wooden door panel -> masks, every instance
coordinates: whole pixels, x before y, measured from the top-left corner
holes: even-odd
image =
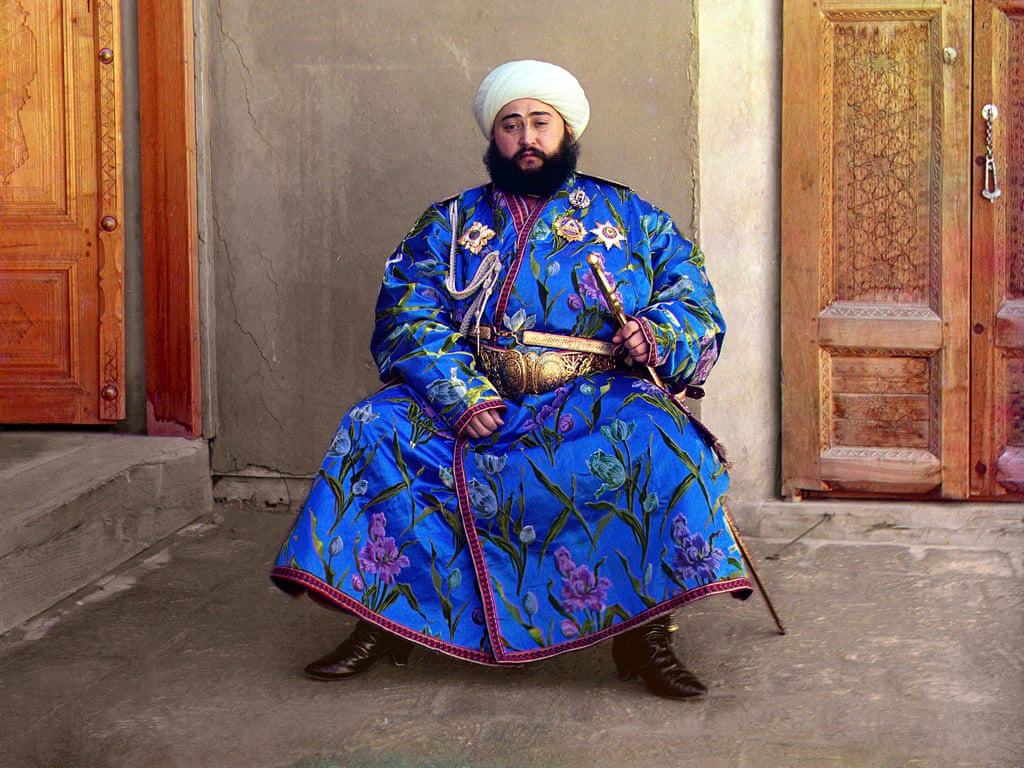
[[[5,0],[0,6],[0,423],[100,423],[124,418],[123,238],[122,231],[120,64],[116,58],[119,24],[114,0]]]
[[[799,495],[802,490],[966,495],[968,397],[966,263],[969,256],[966,173],[969,126],[964,110],[970,99],[969,66],[950,67],[943,63],[942,47],[953,44],[969,57],[970,3],[966,0],[946,2],[807,2],[784,3],[783,212],[783,453],[784,493]]]
[[[35,378],[45,380],[49,386],[75,385],[72,372],[76,366],[72,358],[77,332],[76,315],[72,312],[71,301],[75,283],[73,261],[68,262],[65,269],[59,269],[52,259],[40,264],[22,264],[21,269],[0,271],[0,343],[10,349],[4,360],[4,376],[9,380],[31,384]]]
[[[72,148],[68,147],[64,119],[65,71],[59,66],[39,66],[39,62],[64,63],[63,29],[56,4],[50,2],[48,8],[39,3],[26,5],[24,0],[17,0],[0,8],[0,28],[7,44],[0,53],[9,78],[6,89],[0,90],[0,100],[7,100],[0,114],[6,140],[0,146],[0,177],[12,182],[4,192],[4,215],[8,217],[38,216],[69,217],[75,202],[69,195],[67,151]],[[46,22],[29,26],[29,11],[35,17]]]
[[[979,496],[1024,498],[1024,299],[1024,1],[978,0],[975,5],[975,31],[977,46],[973,124],[976,161],[973,183],[974,221],[972,287],[974,302],[972,313],[972,492]],[[1001,192],[992,202],[981,195],[985,185],[984,160],[988,128],[980,113],[985,104],[995,104],[1000,112],[992,127],[993,151]]]

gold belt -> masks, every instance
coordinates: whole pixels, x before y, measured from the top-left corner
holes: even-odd
[[[543,352],[496,346],[489,344],[477,344],[478,361],[488,377],[505,397],[518,397],[525,393],[538,394],[556,389],[576,377],[619,368],[619,360],[613,356],[616,345],[604,341],[526,330],[512,334],[503,332],[494,333],[490,327],[481,327],[477,340],[488,340],[497,336],[511,336],[527,346],[554,347]]]

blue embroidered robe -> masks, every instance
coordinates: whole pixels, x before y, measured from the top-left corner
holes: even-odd
[[[553,391],[504,400],[474,361],[474,342],[458,330],[473,299],[454,300],[445,286],[453,237],[455,286],[464,288],[488,252],[496,251],[502,263],[498,283],[483,310],[482,323],[509,332],[501,343],[521,347],[516,332],[526,329],[610,340],[617,328],[585,258],[597,252],[630,317],[641,320],[652,346],[651,363],[673,391],[703,383],[717,356],[725,329],[698,249],[680,235],[669,216],[625,187],[576,174],[516,227],[508,200],[488,184],[459,194],[455,232],[449,222],[450,200],[430,207],[386,263],[371,347],[385,385],[345,414],[271,575],[286,591],[310,590],[354,614],[427,647],[480,663],[521,663],[590,645],[693,600],[724,591],[748,595],[751,588],[723,503],[728,477],[706,431],[642,373],[643,368],[582,376]],[[475,413],[499,408],[505,425],[484,440],[458,436]]]

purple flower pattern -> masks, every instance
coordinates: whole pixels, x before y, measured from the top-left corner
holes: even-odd
[[[386,519],[383,513],[378,512],[372,515],[369,531],[370,538],[363,546],[359,553],[359,564],[362,571],[369,574],[376,574],[383,583],[388,585],[392,584],[402,569],[411,565],[408,557],[400,553],[393,537],[386,536]]]
[[[570,611],[590,610],[599,611],[604,609],[608,590],[612,585],[610,580],[605,577],[597,578],[586,564],[577,566],[566,548],[561,546],[555,553],[556,567],[562,578],[562,590],[561,595],[563,606]]]
[[[570,393],[570,389],[567,385],[555,389],[555,396],[549,404],[542,405],[538,410],[535,418],[525,421],[523,427],[528,430],[532,430],[545,422],[561,408],[567,400]],[[558,425],[561,426],[561,420]]]
[[[724,579],[740,579],[731,535],[719,514],[690,532],[686,518],[702,522],[728,482],[699,433],[682,429],[665,392],[632,373],[610,372],[581,377],[562,389],[507,402],[506,428],[494,439],[468,444],[460,462],[451,449],[457,439],[448,426],[478,398],[481,385],[467,343],[452,344],[447,324],[457,329],[469,302],[452,299],[443,286],[451,231],[433,208],[386,267],[373,352],[387,386],[346,412],[303,517],[279,556],[278,577],[298,581],[297,570],[338,588],[373,615],[468,654],[496,655],[547,651],[579,645],[656,604]],[[605,275],[614,276],[629,313],[643,318],[653,296],[661,303],[648,314],[668,386],[705,376],[721,340],[717,310],[699,265],[668,219],[588,180],[577,183],[592,199],[592,209],[569,212],[590,227],[609,221],[620,233],[660,239],[662,253],[601,247]],[[501,313],[485,310],[484,323],[512,330],[530,328],[607,340],[612,331],[602,294],[584,258],[594,248],[560,243],[549,236],[535,241],[530,266],[519,271]],[[499,231],[505,268],[514,255],[510,222],[491,218],[487,198],[470,196],[459,206]],[[697,483],[681,490],[672,445],[697,461]],[[485,617],[479,579],[486,573],[494,589]],[[579,514],[562,521],[567,494],[579,503]],[[473,523],[485,562],[473,562]],[[681,323],[690,328],[685,349],[675,344]],[[614,503],[617,513],[601,528],[591,522],[606,516]],[[467,278],[477,258],[457,265]]]
[[[719,351],[717,342],[713,335],[708,338],[702,339],[701,348],[701,352],[691,379],[692,384],[701,384],[706,380],[714,364],[718,358]]]
[[[719,547],[714,547],[711,541],[706,541],[700,533],[690,533],[687,522],[683,514],[677,514],[672,523],[672,538],[674,543],[675,555],[673,564],[675,575],[682,581],[695,579],[702,583],[707,583],[716,579],[718,571],[726,557],[724,552]]]

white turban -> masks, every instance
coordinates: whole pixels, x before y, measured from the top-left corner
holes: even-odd
[[[487,139],[491,138],[494,119],[499,111],[510,102],[522,98],[534,99],[546,103],[556,109],[571,129],[574,141],[580,138],[588,123],[590,114],[590,107],[584,92],[576,78],[566,70],[554,64],[533,60],[510,61],[499,66],[489,73],[482,82],[475,97],[474,114],[481,131]]]

